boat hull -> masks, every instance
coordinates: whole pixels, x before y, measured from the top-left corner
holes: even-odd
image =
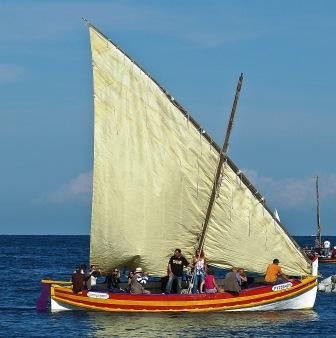
[[[113,312],[197,312],[220,311],[259,311],[278,310],[301,309],[308,309],[313,307],[315,302],[317,287],[316,277],[308,277],[301,281],[293,280],[289,283],[282,284],[277,286],[263,286],[242,291],[239,295],[233,295],[227,292],[214,294],[166,295],[159,294],[143,295],[117,294],[102,291],[92,292],[84,291],[78,294],[74,294],[70,288],[56,285],[52,285],[51,290],[51,311],[59,311],[81,309],[86,309]]]
[[[331,263],[335,264],[336,262],[336,258],[319,257],[318,257],[319,264],[320,263]]]
[[[326,264],[324,263],[335,264],[336,262],[336,257],[329,257],[316,255],[311,253],[311,251],[306,251],[307,256],[312,260],[315,258],[318,258],[318,263],[321,263]]]

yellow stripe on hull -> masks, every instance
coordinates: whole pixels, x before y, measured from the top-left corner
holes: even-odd
[[[151,300],[151,296],[144,296],[139,300],[132,300],[130,295],[126,295],[125,299],[113,299],[115,298],[103,299],[91,298],[86,296],[74,295],[70,289],[58,286],[52,286],[51,293],[52,299],[62,304],[67,304],[77,307],[95,310],[114,312],[179,312],[183,311],[194,312],[217,311],[227,311],[255,307],[279,302],[294,298],[304,294],[315,288],[317,284],[316,277],[308,277],[299,284],[292,287],[285,291],[276,291],[268,292],[247,296],[240,296],[229,298],[218,298],[220,294],[216,294],[218,299],[208,299],[188,300],[169,300],[169,296],[155,295],[159,297],[166,297],[161,300]],[[238,302],[241,304],[236,304]]]

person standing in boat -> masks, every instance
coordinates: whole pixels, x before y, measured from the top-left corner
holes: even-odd
[[[327,257],[329,257],[330,250],[331,244],[328,238],[324,241],[323,246],[324,244],[324,255]]]
[[[283,283],[288,281],[287,276],[284,274],[283,273],[279,264],[280,263],[278,259],[274,259],[272,264],[270,264],[267,268],[265,276],[265,282],[269,284],[274,284],[274,285]]]
[[[81,271],[81,269],[78,265],[75,269],[75,270],[72,275],[71,282],[72,280],[72,289],[74,293],[78,293],[84,290],[85,286],[85,279],[84,275]]]
[[[183,255],[182,257],[181,249],[175,249],[174,255],[171,257],[168,263],[168,277],[169,275],[168,281],[166,287],[166,293],[169,294],[171,293],[172,284],[174,280],[177,280],[177,293],[181,293],[182,288],[183,268],[185,266],[189,266],[189,262],[187,260]]]
[[[204,283],[206,267],[206,261],[205,256],[203,250],[201,251],[197,249],[192,259],[192,265],[194,268],[193,276],[194,276],[193,284],[192,293],[196,293],[198,292],[202,293],[202,288]]]

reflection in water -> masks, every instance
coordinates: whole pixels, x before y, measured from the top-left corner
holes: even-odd
[[[92,334],[97,337],[111,337],[115,336],[122,337],[136,336],[157,337],[170,336],[174,337],[179,336],[195,337],[206,336],[218,337],[221,336],[248,336],[255,335],[260,337],[271,335],[278,335],[282,332],[287,334],[295,328],[305,328],[308,322],[317,321],[319,318],[317,313],[312,310],[305,310],[303,311],[288,311],[241,313],[200,313],[194,314],[188,313],[170,314],[166,313],[156,314],[151,313],[143,314],[121,314],[94,312],[87,313],[88,315]]]

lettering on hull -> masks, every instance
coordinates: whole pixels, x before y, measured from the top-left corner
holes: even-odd
[[[276,285],[272,287],[272,291],[280,291],[285,290],[291,288],[293,284],[290,282],[287,283]]]
[[[107,299],[109,298],[109,294],[108,293],[98,292],[89,292],[88,291],[87,296],[91,298],[103,299]]]

